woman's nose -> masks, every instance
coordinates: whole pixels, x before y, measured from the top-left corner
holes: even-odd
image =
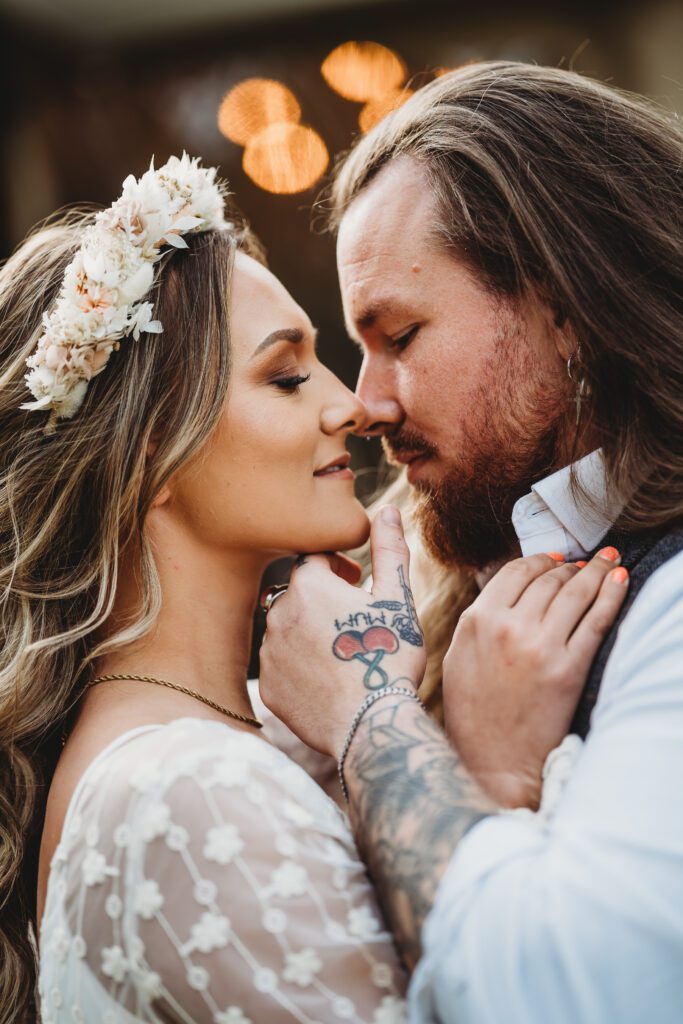
[[[364,433],[367,417],[367,412],[361,399],[335,377],[334,382],[334,392],[324,406],[321,415],[321,427],[326,434],[333,434],[342,430],[348,433]]]

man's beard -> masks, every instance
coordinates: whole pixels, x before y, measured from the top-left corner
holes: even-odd
[[[549,381],[535,368],[533,354],[519,329],[499,340],[489,373],[485,373],[474,407],[480,414],[477,423],[465,422],[460,429],[462,458],[447,465],[444,474],[437,482],[417,481],[414,488],[416,518],[428,549],[439,562],[480,569],[513,556],[516,551],[516,536],[511,520],[514,503],[531,489],[531,484],[564,464],[562,438],[567,406],[566,396],[559,389],[549,388]],[[402,431],[384,439],[385,449],[389,455],[403,451],[439,454],[435,447],[413,431]]]

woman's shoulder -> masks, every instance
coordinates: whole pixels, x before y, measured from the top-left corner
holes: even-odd
[[[132,731],[107,748],[87,772],[80,803],[84,808],[96,802],[99,817],[125,816],[142,822],[148,813],[156,814],[160,805],[168,806],[176,823],[191,825],[198,815],[204,816],[212,804],[221,804],[222,812],[240,818],[249,818],[261,809],[270,807],[278,816],[300,827],[311,827],[338,835],[347,831],[346,817],[305,771],[281,750],[259,737],[212,720],[185,718],[161,726]]]

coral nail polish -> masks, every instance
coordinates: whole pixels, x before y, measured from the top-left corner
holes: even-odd
[[[580,568],[586,567],[587,563],[585,560],[580,560],[575,562],[575,565]]]
[[[608,546],[599,551],[598,554],[599,556],[611,561],[616,561],[620,556],[618,550],[612,546]]]
[[[558,562],[565,562],[565,556],[558,552],[547,552],[548,556],[552,559]]]
[[[628,579],[628,571],[623,567],[618,567],[610,572],[610,578],[615,582],[619,584],[625,584]]]

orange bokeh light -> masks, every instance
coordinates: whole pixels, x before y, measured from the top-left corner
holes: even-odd
[[[337,47],[329,53],[321,66],[321,72],[327,84],[345,99],[357,102],[367,102],[380,99],[388,93],[397,91],[406,79],[406,68],[400,57],[391,50],[375,42],[363,42],[349,41]]]
[[[255,184],[267,191],[277,194],[293,194],[304,191],[314,185],[326,170],[329,162],[328,150],[321,136],[310,127],[289,123],[276,123],[267,127],[250,141],[245,150],[243,158],[243,169]]]
[[[271,124],[282,122],[298,123],[301,117],[301,108],[294,94],[285,86],[276,80],[261,78],[251,78],[241,82],[228,92],[220,104],[218,115],[218,127],[222,134],[232,141],[244,146]]]
[[[411,89],[398,89],[366,104],[359,113],[358,121],[362,132],[366,133],[390,113],[408,100],[413,93]]]

